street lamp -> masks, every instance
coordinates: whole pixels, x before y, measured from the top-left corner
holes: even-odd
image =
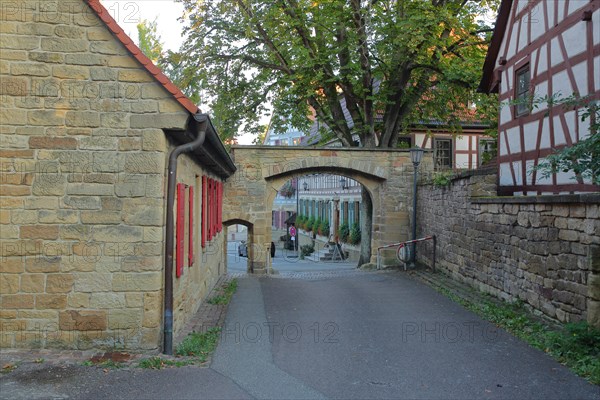
[[[342,190],[344,190],[348,189],[348,186],[346,178],[342,177],[340,180]]]
[[[295,184],[296,198],[296,213],[295,217],[294,226],[296,230],[296,236],[294,240],[294,243],[296,252],[298,252],[299,247],[298,242],[298,227],[299,205],[299,177],[296,177],[295,181],[296,185]]]
[[[410,149],[410,157],[414,167],[413,195],[413,213],[412,236],[412,241],[416,240],[416,228],[417,192],[417,181],[418,167],[422,159],[424,151],[423,149],[416,147]],[[411,259],[411,263],[414,267],[416,259],[416,242],[412,242],[412,246]]]

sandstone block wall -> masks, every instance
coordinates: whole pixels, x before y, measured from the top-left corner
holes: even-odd
[[[189,113],[134,59],[83,1],[15,1],[0,8],[0,347],[35,347],[156,349],[161,342],[164,234],[165,173],[168,144],[163,129],[185,130]],[[215,278],[217,261],[203,264],[209,285]],[[191,304],[201,300],[190,288],[183,302]],[[183,310],[191,310],[198,306],[186,305]]]
[[[438,239],[437,266],[457,279],[499,297],[512,300],[519,299],[548,316],[564,322],[584,319],[600,327],[600,288],[599,283],[600,229],[599,194],[561,196],[513,197],[495,197],[496,174],[480,171],[453,180],[450,186],[441,188],[430,185],[420,185],[418,192],[417,226],[420,235],[436,234]],[[424,263],[430,263],[430,253],[422,251],[418,256]]]

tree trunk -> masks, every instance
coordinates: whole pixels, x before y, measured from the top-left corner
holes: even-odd
[[[360,209],[361,217],[360,223],[361,233],[361,246],[358,266],[369,263],[371,256],[372,219],[372,201],[370,195],[364,186],[361,191],[361,205]]]

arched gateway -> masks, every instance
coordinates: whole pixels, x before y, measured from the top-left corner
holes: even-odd
[[[252,235],[249,235],[249,268],[256,273],[265,273],[269,246],[271,242],[271,208],[278,189],[289,179],[309,173],[333,173],[351,178],[362,184],[369,194],[372,202],[371,261],[375,264],[376,250],[379,246],[408,239],[410,230],[409,208],[412,197],[413,168],[408,150],[386,150],[355,148],[274,147],[268,146],[233,146],[230,152],[238,171],[224,185],[223,221],[227,224],[240,223],[252,227]],[[431,169],[430,157],[426,157],[420,168],[425,171]]]

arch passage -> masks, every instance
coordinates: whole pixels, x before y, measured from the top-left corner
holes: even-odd
[[[255,273],[266,273],[266,261],[264,254],[271,241],[271,207],[277,191],[285,182],[291,178],[309,173],[333,173],[349,177],[361,183],[370,195],[372,204],[371,263],[375,262],[376,248],[385,244],[407,240],[410,232],[408,206],[412,197],[413,167],[407,150],[375,150],[359,148],[320,148],[252,146],[233,146],[232,155],[238,171],[225,183],[223,217],[223,221],[244,221],[253,226],[253,255],[249,262]],[[431,157],[426,157],[420,168],[424,171],[433,169]]]

